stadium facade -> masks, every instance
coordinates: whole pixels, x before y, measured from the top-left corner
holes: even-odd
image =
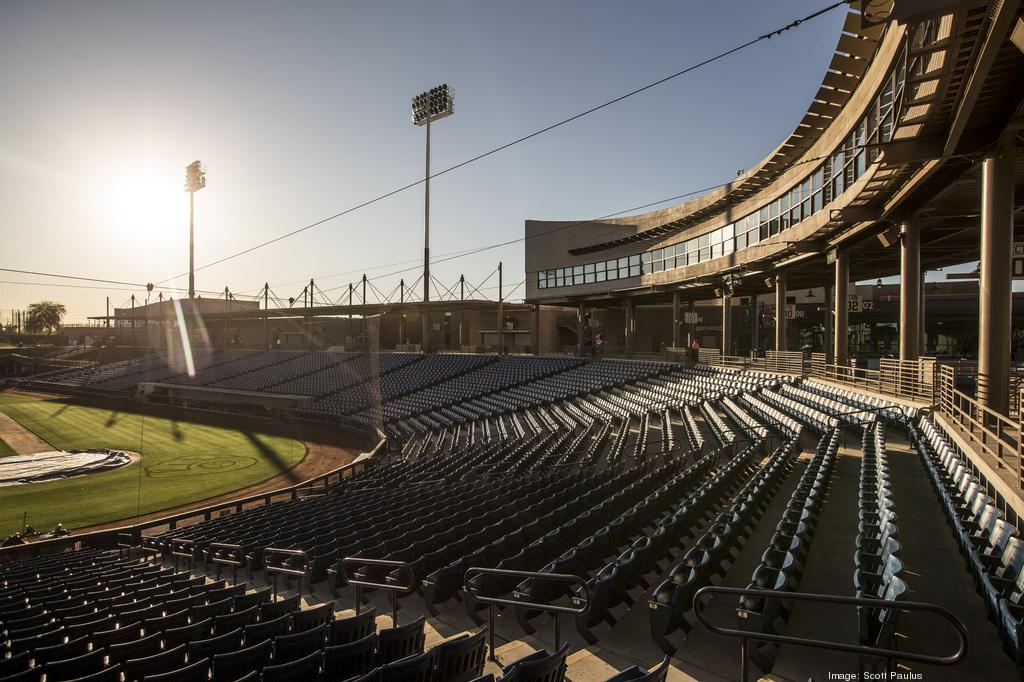
[[[1015,240],[1013,222],[1022,205],[1021,137],[1024,53],[1010,38],[1021,31],[1017,3],[929,3],[931,11],[913,15],[898,2],[891,21],[874,22],[859,11],[850,11],[820,89],[792,134],[767,156],[738,177],[709,193],[676,206],[628,217],[599,221],[526,221],[527,303],[577,306],[582,328],[601,331],[608,346],[630,352],[649,349],[637,343],[644,317],[637,310],[660,306],[670,332],[664,344],[682,348],[695,336],[686,314],[696,302],[713,301],[725,311],[714,339],[723,356],[740,355],[760,347],[756,334],[736,332],[758,307],[775,320],[768,348],[794,352],[804,346],[787,333],[787,318],[773,313],[793,303],[792,294],[818,288],[827,311],[815,350],[826,352],[829,361],[842,366],[850,362],[849,331],[860,310],[853,283],[900,275],[899,357],[910,361],[938,346],[922,332],[923,272],[980,258],[977,351],[983,376],[1007,377],[1011,355],[1011,257]],[[988,403],[1005,407],[1005,385],[983,392]]]

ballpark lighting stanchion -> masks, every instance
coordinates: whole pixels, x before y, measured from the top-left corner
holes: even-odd
[[[196,160],[186,166],[185,191],[189,193],[189,289],[188,293],[189,299],[195,299],[194,266],[194,193],[206,187],[206,172],[200,161]]]
[[[454,114],[453,92],[446,83],[415,96],[412,100],[412,118],[414,125],[426,127],[425,173],[424,236],[423,298],[424,308],[422,316],[422,351],[427,351],[430,326],[427,305],[430,299],[429,242],[429,207],[430,195],[429,191],[430,169],[430,129],[431,123]]]

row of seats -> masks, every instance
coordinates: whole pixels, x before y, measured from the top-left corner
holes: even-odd
[[[1020,668],[1024,668],[1024,542],[1012,524],[1005,518],[966,458],[953,447],[929,417],[921,416],[916,427],[911,426],[911,439],[926,469],[968,567],[975,579],[976,585],[986,602],[989,618],[996,622],[1006,650]]]
[[[789,471],[792,459],[798,449],[798,434],[784,434],[785,440],[753,474],[725,510],[719,514],[686,552],[681,562],[671,570],[667,579],[655,588],[650,597],[648,613],[652,638],[666,654],[673,654],[678,647],[668,639],[675,631],[682,631],[685,636],[692,627],[689,617],[693,609],[693,598],[697,591],[710,583],[713,577],[723,575],[734,559],[736,549],[745,541]],[[748,451],[760,452],[760,441],[747,447]],[[700,532],[699,525],[695,524],[694,533]]]
[[[825,499],[837,453],[839,440],[839,430],[833,429],[822,433],[814,455],[806,467],[777,524],[770,540],[751,576],[747,589],[770,590],[779,594],[780,598],[741,597],[737,612],[739,629],[755,633],[779,634],[784,631],[790,612],[789,606],[784,600],[785,593],[798,590],[803,569]],[[758,642],[751,647],[751,658],[763,672],[770,672],[777,654],[777,646],[766,642]]]

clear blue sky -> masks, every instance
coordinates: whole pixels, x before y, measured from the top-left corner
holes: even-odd
[[[2,2],[0,10],[0,210],[0,266],[147,282],[187,271],[187,196],[181,188],[184,164],[199,157],[208,167],[209,187],[197,195],[197,265],[291,230],[422,177],[423,133],[408,118],[411,95],[444,81],[455,88],[456,115],[434,126],[433,166],[443,168],[706,58],[826,5],[823,0],[700,3],[672,1],[604,2],[178,2]],[[520,237],[526,218],[575,219],[598,216],[724,181],[759,160],[793,130],[819,85],[838,37],[844,10],[838,10],[788,33],[435,181],[432,185],[432,252],[437,255]],[[269,281],[280,296],[296,295],[312,276],[323,290],[397,269],[369,267],[418,258],[422,252],[422,187],[196,275],[198,289],[250,293]],[[106,294],[119,306],[132,292],[42,287],[38,276],[0,274],[0,310],[48,297],[68,303],[71,321],[102,312]],[[523,247],[519,244],[434,266],[440,279],[480,281],[503,259],[508,284],[523,280]],[[397,283],[397,276],[377,284],[387,292]]]

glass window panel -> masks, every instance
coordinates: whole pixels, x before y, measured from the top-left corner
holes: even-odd
[[[770,218],[770,212],[769,207],[765,206],[760,209],[759,214],[759,225],[767,223]]]
[[[584,265],[584,271],[587,275],[588,274],[595,272],[596,263],[590,263]]]
[[[723,240],[732,238],[735,233],[735,224],[730,224],[722,228]]]
[[[595,273],[595,277],[597,282],[602,282],[606,281],[607,273],[602,270]]]
[[[639,254],[629,256],[629,266],[640,266],[641,262]]]
[[[602,261],[595,264],[597,273],[598,272],[604,272],[606,269],[606,262]]]
[[[814,174],[811,179],[812,191],[817,191],[821,189],[822,185],[823,173],[823,169],[819,168]]]
[[[588,284],[594,283],[595,281],[595,273],[593,272],[586,272],[584,282]]]
[[[617,264],[618,268],[622,269],[623,268],[628,267],[628,258],[626,257],[621,257],[617,259]]]
[[[817,192],[813,195],[812,202],[812,210],[815,214],[823,208],[823,192]]]
[[[705,261],[710,260],[710,247],[702,247],[699,251],[699,259],[701,262]]]
[[[743,233],[736,236],[735,241],[735,249],[740,250],[747,247],[747,233]]]
[[[653,254],[650,252],[645,252],[641,254],[642,258],[642,261],[645,265],[651,263]]]
[[[629,276],[634,277],[640,276],[641,272],[640,267],[642,266],[638,263],[630,266],[629,271]]]
[[[652,262],[652,272],[659,272],[663,271],[663,267],[664,261],[660,260]]]

